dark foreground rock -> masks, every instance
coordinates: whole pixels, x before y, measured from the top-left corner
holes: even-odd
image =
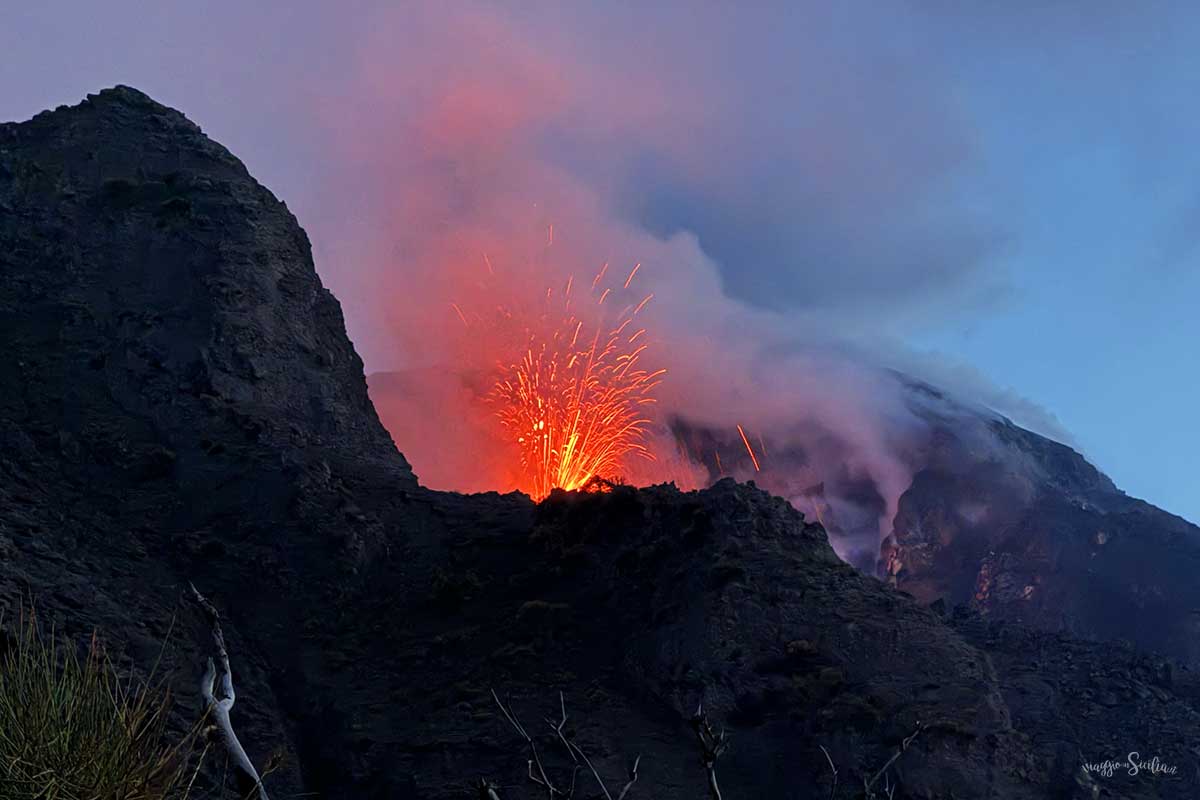
[[[727,799],[827,797],[831,775],[821,745],[839,766],[846,798],[920,725],[923,730],[890,772],[898,798],[1193,797],[1199,780],[1200,686],[1187,668],[1125,648],[994,624],[973,612],[943,613],[838,561],[820,528],[765,491],[727,481],[696,494],[665,487],[552,497],[538,507],[522,496],[445,494],[422,489],[376,418],[338,307],[314,274],[306,238],[286,208],[185,118],[131,89],[119,88],[0,131],[0,599],[11,606],[28,597],[72,636],[98,628],[124,668],[147,671],[167,641],[162,668],[181,695],[180,721],[196,714],[205,630],[181,599],[191,580],[224,610],[240,696],[233,718],[255,761],[282,750],[285,766],[269,778],[274,797],[461,798],[481,776],[499,783],[504,798],[532,797],[519,744],[494,707],[489,690],[499,690],[535,732],[565,692],[573,732],[604,774],[618,778],[640,752],[640,779],[629,797],[701,798],[704,780],[687,722],[699,701],[731,731],[732,745],[719,771]],[[1176,775],[1088,776],[1080,764],[1124,757],[1132,749],[1175,766]]]

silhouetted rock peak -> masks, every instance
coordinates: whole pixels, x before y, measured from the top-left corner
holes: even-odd
[[[51,359],[54,367],[43,374],[44,394],[78,398],[88,413],[107,414],[130,446],[166,446],[177,453],[177,469],[187,469],[200,440],[237,447],[258,442],[296,459],[311,445],[378,462],[380,469],[407,471],[368,400],[361,362],[346,335],[340,306],[315,275],[308,239],[287,207],[250,177],[243,164],[183,116],[129,87],[119,86],[93,95],[76,107],[64,107],[0,129],[0,208],[10,209],[0,220],[6,333],[25,323],[41,332],[38,337],[9,337],[5,361],[13,381]]]

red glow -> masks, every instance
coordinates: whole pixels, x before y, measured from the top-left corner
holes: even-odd
[[[547,306],[541,318],[526,324],[524,350],[517,358],[499,363],[499,375],[487,397],[509,441],[515,443],[519,457],[519,488],[539,500],[556,488],[572,490],[585,487],[594,478],[621,479],[630,458],[655,459],[646,442],[649,406],[656,402],[653,393],[667,370],[644,368],[640,362],[648,345],[635,343],[646,331],[642,327],[631,335],[626,330],[650,298],[616,315],[616,319],[592,319],[572,310],[572,277],[562,294],[561,307],[554,308],[553,289],[546,289]],[[606,271],[606,264],[592,281],[593,296]],[[604,287],[596,306],[609,297],[612,290]],[[638,270],[636,266],[622,288],[627,288]]]
[[[739,423],[736,427],[749,454],[753,463],[756,472],[761,471],[759,462],[741,425]]]

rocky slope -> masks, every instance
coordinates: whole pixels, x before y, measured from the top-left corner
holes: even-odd
[[[27,596],[72,636],[98,628],[123,667],[144,672],[167,641],[164,668],[181,695],[180,721],[195,714],[205,632],[181,596],[191,580],[225,611],[239,694],[233,718],[256,762],[280,749],[285,766],[269,778],[274,797],[445,798],[470,796],[472,782],[488,776],[507,798],[531,796],[518,741],[494,708],[489,689],[501,691],[533,731],[565,692],[573,731],[603,774],[617,778],[642,754],[634,797],[702,797],[704,778],[686,721],[700,700],[733,734],[720,771],[727,799],[826,797],[831,775],[819,745],[839,764],[846,798],[921,724],[924,730],[889,772],[898,798],[1191,797],[1199,777],[1200,685],[1190,670],[1140,651],[992,623],[967,609],[947,614],[840,562],[821,528],[764,490],[727,481],[695,494],[666,487],[553,497],[537,507],[522,496],[456,495],[422,489],[378,421],[336,302],[319,284],[304,235],[288,210],[191,122],[134,90],[119,87],[20,124],[0,125],[0,564],[0,600],[11,606]],[[1176,775],[1088,777],[1080,763],[1120,757],[1133,748],[1177,766]]]
[[[1150,651],[1166,654],[1197,666],[1200,662],[1200,528],[1118,490],[1111,481],[1072,449],[1018,427],[1007,420],[969,411],[939,395],[939,406],[922,405],[931,427],[927,443],[913,458],[915,478],[900,500],[890,536],[882,544],[879,573],[924,602],[966,603],[991,619],[1020,622],[1048,631],[1066,630],[1096,640],[1124,639]],[[931,394],[927,386],[913,390]]]
[[[910,419],[892,425],[902,433],[881,444],[908,475],[894,504],[869,464],[854,464],[854,446],[816,420],[799,419],[791,435],[766,433],[761,471],[755,468],[736,429],[721,430],[676,417],[672,428],[689,453],[719,454],[721,470],[709,456],[703,465],[712,481],[729,474],[751,479],[823,521],[844,558],[926,603],[966,604],[990,619],[1020,622],[1047,631],[1067,630],[1079,636],[1099,640],[1125,639],[1145,649],[1200,666],[1200,527],[1121,492],[1112,481],[1071,448],[1027,430],[986,409],[970,406],[898,372],[878,375],[876,381],[906,409]],[[418,431],[403,415],[421,418],[437,413],[443,375],[377,373],[369,377],[371,395],[386,426],[400,442]],[[429,446],[420,454],[438,466]]]

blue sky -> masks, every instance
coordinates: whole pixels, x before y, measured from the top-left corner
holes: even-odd
[[[117,82],[132,84],[188,114],[232,150],[297,213],[313,239],[319,271],[346,307],[349,327],[370,368],[385,368],[387,348],[364,251],[348,242],[382,239],[376,201],[391,184],[430,177],[400,156],[441,97],[432,87],[485,87],[505,101],[501,133],[522,139],[501,152],[524,172],[563,175],[594,200],[598,215],[658,237],[688,231],[717,268],[730,299],[894,345],[951,371],[964,365],[1053,415],[1077,447],[1127,491],[1200,521],[1200,382],[1194,349],[1200,338],[1200,10],[1188,3],[1064,2],[962,3],[756,4],[754,12],[698,3],[410,4],[234,3],[145,5],[130,2],[25,4],[6,10],[0,41],[0,119],[20,119]]]
[[[1127,490],[1195,520],[1200,518],[1200,428],[1193,417],[1200,403],[1196,350],[1200,332],[1200,151],[1188,145],[1200,136],[1200,119],[1193,100],[1200,95],[1199,16],[1150,8],[1126,30],[1106,30],[1082,42],[1059,30],[1051,42],[1012,51],[1001,45],[959,59],[989,170],[1006,189],[996,211],[1013,237],[1002,258],[1015,294],[993,313],[914,337],[916,342],[981,367],[995,382],[1015,388],[1055,414],[1073,436],[1075,444]]]

